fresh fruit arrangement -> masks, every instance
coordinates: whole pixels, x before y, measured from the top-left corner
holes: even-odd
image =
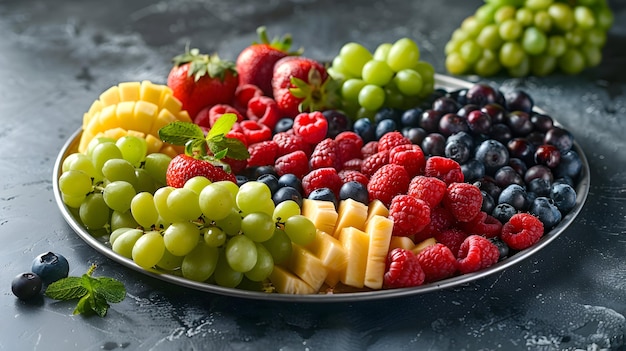
[[[261,28],[261,41],[243,50],[234,64],[192,49],[175,58],[165,86],[144,82],[122,83],[104,92],[86,114],[78,150],[64,158],[58,182],[61,199],[81,224],[119,255],[133,260],[138,266],[220,286],[287,294],[311,294],[413,287],[481,270],[534,245],[577,205],[576,187],[584,164],[574,148],[573,135],[535,108],[532,98],[523,91],[504,92],[483,83],[452,91],[436,88],[433,66],[419,60],[419,48],[408,38],[380,45],[373,54],[358,43],[347,43],[330,65],[289,51],[290,36],[270,43]],[[372,89],[382,93],[377,104],[362,96]]]
[[[504,72],[512,77],[532,76],[544,76],[558,71],[568,74],[577,74],[589,67],[597,66],[602,60],[602,49],[606,42],[607,33],[613,22],[613,14],[605,0],[486,0],[484,5],[478,8],[474,14],[466,18],[461,25],[453,34],[445,49],[446,57],[446,69],[452,74],[475,74],[485,77]]]

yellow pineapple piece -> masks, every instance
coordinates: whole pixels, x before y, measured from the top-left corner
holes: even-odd
[[[160,110],[161,109],[165,109],[169,111],[174,114],[178,114],[181,111],[182,107],[182,103],[170,93],[164,93],[159,103]],[[164,92],[168,91],[164,89]]]
[[[353,227],[345,227],[339,234],[339,240],[346,250],[347,256],[347,263],[345,271],[340,273],[340,280],[343,284],[361,289],[364,285],[365,277],[365,271],[367,263],[369,240],[369,236],[363,231]]]
[[[135,111],[135,107],[136,101],[125,101],[117,104],[116,107],[116,122],[115,120],[116,125],[124,129],[130,129],[129,127],[131,123],[129,121],[133,119]],[[103,128],[106,129],[111,129],[109,128]]]
[[[161,140],[150,134],[147,134],[145,138],[147,146],[147,154],[155,153],[160,152],[161,148],[162,148],[164,143]]]
[[[177,115],[178,120],[185,122],[193,122],[189,114],[186,110],[181,110]]]
[[[99,100],[103,103],[103,106],[109,106],[114,105],[120,102],[119,87],[117,86],[112,86],[106,90],[99,96]]]
[[[380,200],[376,199],[372,201],[371,201],[368,207],[368,216],[366,222],[370,220],[373,216],[380,215],[378,216],[388,217],[389,213],[389,211],[385,205]]]
[[[364,285],[373,289],[381,289],[383,285],[383,281],[386,265],[386,261],[393,229],[393,220],[383,216],[375,215],[368,222],[366,228],[366,232],[369,236],[369,243]]]
[[[315,257],[311,252],[296,244],[292,244],[292,254],[286,265],[291,271],[310,286],[317,292],[323,284],[327,275],[327,269],[319,258]]]
[[[274,266],[273,270],[269,277],[270,282],[271,281],[277,292],[285,294],[311,294],[316,293],[316,290],[312,288],[312,287],[289,271],[279,266]]]
[[[138,82],[124,82],[119,84],[118,85],[120,98],[120,102],[127,102],[140,100],[140,92],[141,84]]]
[[[153,124],[158,112],[158,105],[149,102],[143,101],[137,101],[135,105],[133,117],[128,122],[128,128],[126,129],[131,129],[141,131],[146,134],[151,133]]]
[[[415,244],[412,239],[408,237],[398,236],[392,236],[391,240],[390,238],[390,243],[389,250],[392,250],[396,248],[401,248],[409,250],[412,250],[415,246]]]
[[[429,246],[435,245],[437,242],[435,238],[428,238],[419,243],[418,243],[410,250],[416,254],[423,250]]]
[[[109,138],[116,139],[116,140],[122,137],[127,135],[128,131],[124,130],[126,129],[120,128],[116,128],[108,129],[102,133],[102,135]]]
[[[325,283],[331,287],[336,285],[339,281],[340,272],[345,270],[347,263],[347,256],[346,251],[341,242],[332,236],[318,229],[314,241],[306,247],[309,250],[323,263],[327,271],[327,275]]]
[[[326,233],[333,233],[335,228],[335,224],[337,221],[338,215],[332,202],[327,201],[303,199],[303,204],[301,209],[302,215],[306,217],[313,222],[316,228]]]
[[[364,204],[349,198],[340,202],[338,212],[338,217],[333,236],[338,237],[341,232],[344,228],[351,227],[361,230],[365,230],[365,224],[368,214],[368,207]]]
[[[154,120],[151,129],[148,133],[158,137],[158,131],[163,127],[168,124],[178,120],[175,115],[170,112],[168,109],[163,109],[158,112],[158,114]]]
[[[160,151],[159,152],[167,155],[173,158],[180,154],[184,152],[184,151],[179,148],[169,144],[164,144]]]
[[[329,269],[327,271],[327,276],[325,282],[329,287],[333,287],[337,286],[338,283],[339,285],[341,275],[343,271],[339,270]]]
[[[158,106],[160,102],[162,91],[164,86],[162,85],[153,84],[149,81],[142,81],[140,85],[140,101],[148,102]]]

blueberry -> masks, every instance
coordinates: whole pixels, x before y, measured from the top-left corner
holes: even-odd
[[[236,175],[236,181],[238,186],[240,187],[244,184],[249,181],[248,177],[244,175]]]
[[[502,190],[498,199],[498,204],[506,203],[510,204],[517,210],[522,211],[526,210],[528,206],[528,195],[524,187],[518,184],[511,184]]]
[[[466,105],[467,103],[466,95],[468,90],[467,88],[461,88],[450,92],[445,96],[447,96],[455,100],[461,105]]]
[[[437,132],[439,127],[439,122],[443,114],[440,112],[432,109],[428,109],[423,112],[420,118],[419,126],[428,132],[432,133],[433,132]]]
[[[404,127],[419,127],[419,125],[423,111],[419,108],[412,108],[403,112],[401,116],[401,125]]]
[[[426,156],[444,156],[445,152],[445,144],[446,138],[442,134],[436,133],[432,133],[427,135],[422,142],[421,147],[423,151]]]
[[[519,136],[526,136],[532,131],[534,127],[531,121],[530,115],[528,113],[521,111],[514,111],[505,115],[505,122],[510,128],[513,134]]]
[[[289,130],[293,127],[293,120],[294,119],[285,117],[286,118],[283,118],[279,119],[275,126],[274,131],[276,133],[285,132]]]
[[[577,152],[573,150],[569,150],[569,151],[562,153],[560,161],[558,165],[554,171],[555,177],[568,177],[574,179],[578,177],[582,169],[582,162]]]
[[[492,212],[495,207],[496,206],[495,201],[492,196],[487,193],[486,191],[482,190],[481,189],[481,194],[483,198],[482,204],[481,207],[481,211],[487,213],[492,213]]]
[[[502,167],[495,172],[494,176],[495,182],[499,187],[504,188],[511,184],[518,184],[524,186],[525,184],[523,179],[521,175],[512,167],[507,165]]]
[[[265,174],[271,174],[275,176],[275,177],[279,177],[274,167],[272,166],[266,165],[268,166],[261,166],[257,167],[254,171],[254,179],[258,179],[260,177]]]
[[[554,145],[562,152],[568,151],[572,148],[574,139],[573,135],[565,129],[555,126],[547,131],[545,134],[544,141],[547,144]]]
[[[257,181],[266,184],[270,190],[271,194],[275,194],[278,189],[280,188],[279,184],[278,179],[274,174],[268,173],[267,174],[263,174],[257,178]]]
[[[446,136],[450,136],[451,135],[462,131],[466,132],[469,131],[469,127],[468,127],[466,119],[454,113],[447,113],[440,119],[439,124],[439,131]]]
[[[459,110],[460,106],[455,100],[449,97],[442,97],[435,100],[432,105],[432,109],[436,111],[440,112],[443,114],[451,113],[455,113]]]
[[[505,94],[506,108],[510,111],[522,111],[530,114],[534,106],[533,98],[527,93],[520,90],[516,90]]]
[[[499,260],[501,260],[509,256],[510,249],[506,243],[502,241],[499,237],[495,237],[488,239],[494,244],[495,244],[499,251]]]
[[[282,202],[288,200],[292,200],[297,203],[300,208],[302,207],[303,199],[301,193],[296,189],[290,186],[283,186],[276,191],[272,197],[274,204],[277,205]]]
[[[309,194],[308,199],[314,200],[329,201],[334,203],[336,209],[338,206],[337,198],[336,196],[331,189],[324,187],[323,188],[319,188],[314,190]]]
[[[406,127],[402,129],[402,133],[406,138],[410,140],[412,144],[417,145],[421,145],[424,139],[428,134],[425,130],[419,127]]]
[[[459,132],[449,136],[446,142],[459,141],[464,143],[469,148],[467,149],[473,150],[474,146],[474,139],[470,133],[463,131]]]
[[[481,162],[474,159],[471,159],[461,165],[461,169],[464,176],[465,181],[472,182],[480,179],[484,177],[485,173],[484,165]]]
[[[41,278],[35,273],[30,272],[26,272],[18,275],[12,280],[11,287],[13,294],[21,300],[28,300],[32,299],[40,294],[42,287],[43,283]]]
[[[303,189],[301,180],[295,175],[291,173],[281,175],[278,179],[279,186],[282,187],[288,186],[293,188],[295,189],[301,194],[303,193]]]
[[[67,277],[69,272],[69,264],[64,256],[50,252],[47,252],[39,255],[33,260],[31,270],[34,273],[38,275],[45,284],[49,284],[63,278]]]
[[[368,191],[366,186],[359,182],[355,181],[351,181],[344,183],[340,189],[339,194],[339,200],[345,200],[349,198],[367,205],[369,204],[369,196]]]
[[[446,157],[451,159],[462,165],[468,161],[470,157],[470,149],[467,144],[462,141],[458,139],[452,140],[448,139],[445,146],[444,153]]]
[[[492,216],[498,220],[503,224],[509,221],[511,217],[517,213],[517,210],[511,205],[507,203],[501,203],[497,205],[496,205],[491,214]]]
[[[541,178],[535,178],[528,183],[527,188],[528,192],[532,192],[538,195],[539,196],[543,196],[547,197],[550,195],[551,185],[552,185],[548,180]]]
[[[364,144],[370,141],[376,140],[376,130],[374,124],[367,118],[359,118],[354,122],[352,127],[354,132],[360,136],[363,140]]]
[[[400,111],[396,109],[388,107],[382,107],[375,113],[374,117],[374,121],[375,123],[379,123],[384,120],[393,120],[396,125],[400,125],[401,123],[402,115]]]
[[[465,95],[467,103],[482,106],[493,103],[498,103],[502,106],[503,97],[501,93],[490,85],[483,83],[478,83],[470,87]]]
[[[550,191],[550,197],[554,202],[557,208],[564,214],[568,213],[576,204],[576,192],[573,187],[567,184],[563,183],[558,183],[553,185]]]
[[[561,213],[555,205],[549,198],[545,197],[537,197],[532,203],[530,207],[529,212],[530,213],[538,218],[543,224],[545,230],[551,229],[561,221]]]
[[[375,130],[375,135],[376,139],[379,139],[384,135],[390,132],[392,132],[398,130],[398,125],[394,120],[390,119],[385,119],[377,123]]]
[[[344,131],[351,129],[351,121],[343,112],[336,110],[326,110],[322,112],[328,123],[327,137],[331,138],[335,138],[338,134]]]
[[[512,139],[513,135],[511,130],[506,124],[502,123],[496,123],[492,125],[492,126],[488,135],[493,139],[505,144]]]
[[[481,143],[475,150],[475,158],[483,163],[487,174],[492,174],[503,166],[508,164],[509,160],[509,156],[508,149],[500,142],[492,138]]]

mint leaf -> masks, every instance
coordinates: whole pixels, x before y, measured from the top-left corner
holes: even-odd
[[[176,145],[184,145],[190,140],[204,139],[204,134],[201,128],[197,125],[193,123],[189,122],[176,121],[166,125],[159,129],[159,138],[164,142]]]
[[[46,288],[45,295],[53,299],[58,300],[70,300],[80,298],[87,294],[88,290],[82,285],[82,279],[78,277],[66,277],[52,283]]]
[[[227,156],[230,158],[238,160],[244,160],[249,158],[250,156],[249,152],[247,148],[239,139],[233,138],[225,138],[225,147],[228,151]]]
[[[108,309],[110,306],[107,302],[106,298],[105,298],[99,294],[95,293],[92,297],[91,306],[92,310],[101,317],[102,317],[106,316]]]
[[[101,296],[108,302],[113,303],[117,303],[123,301],[126,295],[126,290],[123,284],[119,281],[115,279],[107,277],[100,277],[95,278],[97,282],[94,286],[93,293],[97,296]]]
[[[88,294],[80,298],[73,312],[73,314],[89,314],[90,311],[92,311],[91,304],[91,294]]]
[[[226,135],[232,128],[237,120],[237,116],[232,113],[226,113],[219,117],[209,131],[206,137],[207,141],[217,136],[222,135]]]

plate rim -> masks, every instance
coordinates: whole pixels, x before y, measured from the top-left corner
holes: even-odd
[[[577,195],[575,207],[564,216],[559,224],[547,233],[534,245],[515,254],[481,271],[465,274],[426,284],[415,287],[387,289],[357,292],[298,294],[267,293],[234,288],[228,288],[208,283],[192,281],[182,277],[156,270],[147,270],[138,266],[130,259],[116,253],[108,246],[93,236],[75,219],[67,206],[63,203],[58,180],[61,174],[63,161],[77,146],[83,128],[78,128],[65,142],[55,160],[52,178],[54,197],[64,219],[77,235],[90,246],[101,254],[126,267],[151,277],[180,286],[204,292],[213,293],[226,296],[265,301],[320,303],[369,301],[417,295],[462,286],[502,271],[519,263],[544,248],[570,227],[584,206],[590,189],[590,169],[587,157],[575,139],[572,147],[578,154],[583,166],[577,183],[575,187]],[[448,89],[460,89],[470,87],[476,83],[440,74],[435,74],[436,87],[440,87]],[[535,108],[539,113],[544,111],[539,108]],[[558,121],[552,117],[557,125]]]

